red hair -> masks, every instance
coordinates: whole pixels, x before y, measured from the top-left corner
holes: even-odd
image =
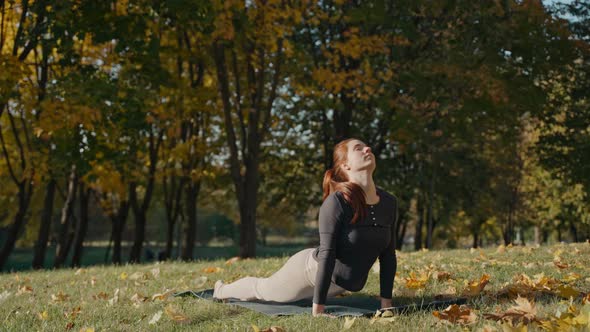
[[[366,199],[364,191],[357,183],[350,182],[345,171],[341,168],[347,161],[348,148],[347,143],[355,139],[351,138],[340,142],[335,145],[333,153],[333,167],[325,172],[322,186],[323,190],[323,196],[322,200],[324,200],[332,193],[337,191],[342,193],[346,202],[351,206],[354,212],[351,222],[353,224],[357,222],[359,218],[364,219],[366,215],[365,207],[366,203]]]

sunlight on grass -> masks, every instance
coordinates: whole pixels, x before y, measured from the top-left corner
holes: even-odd
[[[39,330],[66,330],[79,331],[84,329],[129,331],[146,330],[178,331],[183,330],[215,331],[236,330],[253,330],[252,324],[261,330],[277,325],[287,331],[340,331],[347,326],[352,330],[384,330],[417,331],[445,329],[458,330],[462,329],[499,331],[517,324],[533,326],[538,329],[561,324],[588,323],[586,315],[590,278],[590,243],[562,244],[549,247],[503,247],[475,250],[424,251],[398,254],[398,268],[395,285],[394,304],[404,304],[470,295],[467,305],[439,312],[423,311],[389,317],[346,319],[315,318],[305,315],[276,318],[232,306],[189,298],[175,298],[170,295],[176,291],[212,288],[215,281],[221,279],[230,282],[247,275],[268,276],[278,269],[288,258],[200,261],[192,263],[173,262],[142,265],[111,266],[4,274],[0,276],[0,325],[10,331]],[[363,293],[376,296],[379,292],[378,267],[374,266]]]

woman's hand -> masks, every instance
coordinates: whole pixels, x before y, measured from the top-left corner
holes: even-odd
[[[392,299],[389,299],[381,298],[381,309],[388,308],[392,307]]]
[[[312,308],[312,313],[313,317],[325,317],[336,318],[336,316],[325,313],[325,305],[324,305],[313,303]]]

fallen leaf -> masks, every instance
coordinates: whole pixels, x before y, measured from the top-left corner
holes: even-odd
[[[131,280],[136,281],[139,280],[146,279],[146,275],[144,273],[140,272],[136,272],[132,274],[128,277],[130,281]]]
[[[442,311],[434,311],[433,315],[443,322],[464,325],[469,325],[475,323],[477,319],[476,315],[471,309],[464,305],[460,305],[454,304],[448,307]]]
[[[154,294],[151,298],[152,302],[153,301],[157,300],[164,301],[173,293],[173,290],[168,290],[168,289],[163,292],[164,293],[160,293]]]
[[[19,287],[17,292],[16,294],[17,296],[26,293],[31,293],[33,292],[33,288],[31,286],[27,285],[22,285],[24,286]]]
[[[588,293],[583,297],[582,302],[584,304],[590,304],[590,293]]]
[[[119,293],[120,291],[118,287],[115,291],[113,298],[109,299],[109,305],[111,306],[118,302],[119,298]]]
[[[158,267],[156,268],[151,269],[151,273],[154,278],[157,279],[159,277],[160,273],[160,269]]]
[[[83,327],[85,328],[82,328],[78,331],[81,332],[95,332],[95,329],[90,327]]]
[[[204,268],[203,271],[205,273],[213,273],[222,272],[223,270],[222,268],[218,267],[206,267],[208,268]]]
[[[149,322],[149,325],[153,325],[157,323],[161,318],[163,313],[163,311],[159,310],[161,311],[156,312],[152,317]]]
[[[572,287],[568,285],[562,285],[557,288],[555,293],[560,296],[564,298],[568,299],[571,297],[575,298],[579,296],[580,292]]]
[[[11,293],[5,290],[1,293],[0,294],[0,303],[4,302],[6,300],[10,297]]]
[[[580,274],[573,272],[572,272],[567,275],[567,276],[562,279],[562,281],[567,283],[568,282],[572,282],[577,280],[581,278],[582,277]]]
[[[60,291],[56,294],[52,294],[51,297],[51,299],[55,302],[62,302],[68,300],[69,296],[70,295],[65,294]]]
[[[345,319],[342,330],[347,330],[351,328],[354,324],[356,320],[356,317],[352,318],[348,317],[345,317]]]
[[[167,305],[164,310],[167,316],[174,321],[180,323],[189,323],[190,321],[189,317],[188,317],[182,313],[175,307],[171,305]]]
[[[565,263],[562,262],[558,260],[554,260],[553,263],[554,265],[560,269],[564,269],[569,268],[569,264]]]
[[[282,327],[276,326],[272,326],[268,328],[263,330],[260,330],[260,332],[285,332],[285,331]]]
[[[122,272],[119,277],[121,281],[122,280],[126,280],[128,278],[128,274],[126,272]]]
[[[69,318],[73,319],[78,316],[81,312],[81,308],[79,305],[78,307],[74,307],[70,312],[64,312],[64,316],[65,318]]]
[[[515,301],[516,305],[510,308],[504,312],[493,314],[484,314],[485,319],[490,319],[498,321],[509,321],[513,325],[516,323],[522,323],[527,324],[531,322],[538,321],[537,316],[536,318],[537,312],[535,305],[526,298],[522,297],[518,297]]]
[[[438,271],[436,275],[437,280],[440,281],[445,281],[451,279],[451,274],[448,272],[442,271]]]
[[[225,265],[230,265],[240,260],[240,257],[238,256],[234,256],[236,257],[233,257],[229,259],[225,262]]]
[[[405,279],[405,284],[407,288],[411,289],[415,289],[424,288],[429,278],[428,274],[426,272],[422,272],[420,276],[416,276],[415,272],[411,272],[409,277]]]
[[[41,320],[48,320],[49,316],[47,311],[43,311],[43,312],[38,313],[38,318]]]
[[[506,251],[506,247],[503,245],[499,245],[496,251],[496,253],[504,253]]]
[[[509,322],[508,322],[501,324],[503,332],[528,332],[528,328],[527,325],[521,323],[515,326]]]
[[[488,283],[489,283],[490,277],[488,274],[484,274],[479,280],[472,281],[467,284],[465,289],[463,292],[463,296],[476,296],[480,294]]]
[[[101,292],[97,294],[92,296],[94,300],[95,299],[99,299],[106,300],[108,299],[108,294],[104,292]]]
[[[134,304],[136,307],[140,305],[148,300],[148,297],[146,297],[138,293],[135,293],[130,299]]]

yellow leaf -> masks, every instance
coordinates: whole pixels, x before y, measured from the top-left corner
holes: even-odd
[[[342,330],[347,330],[351,328],[354,324],[356,320],[356,317],[352,318],[348,317],[345,317],[345,322],[344,322]]]
[[[126,272],[122,272],[120,275],[120,279],[122,280],[126,280],[128,278],[128,274]]]
[[[175,307],[171,305],[169,305],[165,307],[165,312],[168,317],[174,321],[180,323],[189,323],[190,321],[189,317],[188,317],[182,313]]]
[[[51,295],[51,299],[56,302],[61,302],[66,301],[69,297],[69,295],[65,294],[63,294],[60,290],[57,294],[53,294]]]
[[[222,272],[223,270],[222,268],[218,267],[208,267],[203,269],[203,272],[208,273],[213,273]]]
[[[38,313],[38,318],[41,320],[48,320],[49,316],[47,311],[42,311],[44,312]]]
[[[463,292],[464,297],[465,296],[476,296],[480,294],[488,283],[489,283],[490,277],[488,274],[484,274],[480,279],[478,282],[478,280],[472,281],[468,283],[466,288]]]
[[[581,275],[574,272],[571,272],[564,278],[563,279],[564,282],[572,282],[577,280],[581,278],[582,277]]]
[[[562,297],[566,298],[570,298],[571,297],[575,298],[579,296],[580,292],[572,287],[567,285],[562,285],[557,288],[556,293],[557,294]]]
[[[85,328],[80,329],[80,332],[95,332],[95,329],[93,328],[87,327],[83,327]]]

